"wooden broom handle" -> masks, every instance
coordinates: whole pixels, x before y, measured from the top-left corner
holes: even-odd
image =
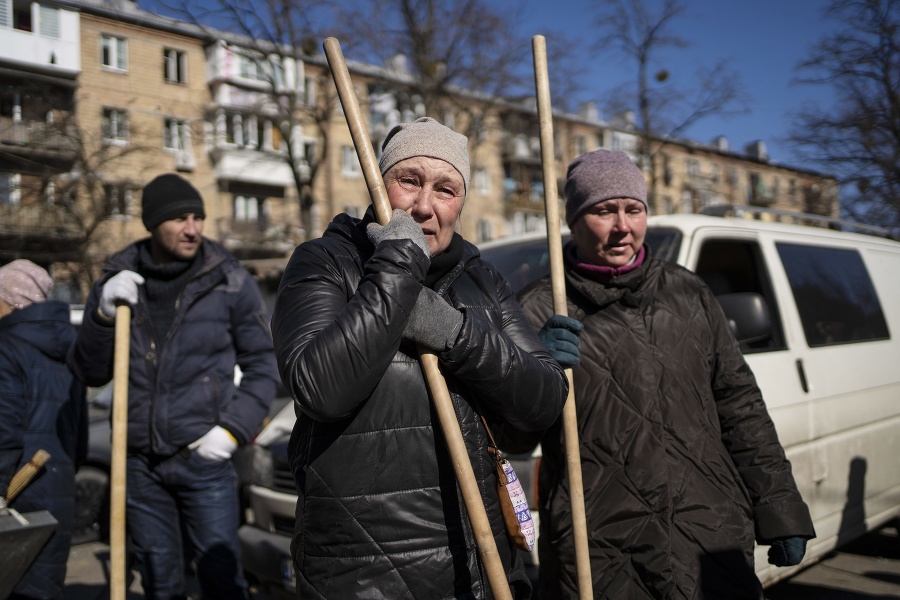
[[[419,347],[419,357],[450,453],[455,472],[472,526],[479,554],[486,569],[491,590],[496,599],[512,599],[509,586],[481,496],[453,407],[448,388],[439,368],[437,357]],[[328,37],[323,44],[325,52],[375,210],[379,223],[385,225],[390,219],[392,211],[384,183],[368,135],[339,42],[335,37]]]
[[[128,403],[131,307],[125,303],[116,307],[114,350],[112,421],[110,504],[110,600],[126,600],[126,521],[125,517]]]
[[[44,450],[40,449],[33,456],[29,462],[22,466],[18,472],[13,476],[9,484],[6,497],[7,503],[11,503],[31,481],[37,473],[47,462],[50,458],[50,454]]]
[[[567,317],[567,304],[563,263],[556,169],[553,136],[553,120],[550,94],[545,37],[537,35],[532,38],[536,90],[540,130],[548,248],[550,260],[551,282],[554,312]],[[563,426],[570,490],[570,497],[575,547],[579,598],[585,600],[593,598],[591,571],[588,547],[587,528],[574,387],[573,370],[569,368],[565,370],[569,385],[569,392],[563,411]]]

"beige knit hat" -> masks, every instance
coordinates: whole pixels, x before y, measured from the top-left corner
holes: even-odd
[[[18,259],[0,267],[0,299],[17,309],[22,309],[34,303],[45,301],[53,285],[53,280],[45,269],[27,259]]]
[[[467,145],[467,137],[452,130],[429,117],[422,117],[411,123],[403,123],[396,126],[389,132],[382,145],[382,153],[379,164],[382,175],[399,162],[417,156],[423,156],[442,160],[453,166],[463,177],[466,191],[469,186],[470,168]]]

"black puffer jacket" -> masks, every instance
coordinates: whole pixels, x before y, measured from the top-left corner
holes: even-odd
[[[205,237],[202,243],[202,266],[184,288],[176,304],[176,313],[162,351],[154,335],[142,286],[141,299],[132,312],[128,405],[128,446],[131,451],[169,457],[205,434],[215,425],[226,427],[242,445],[252,439],[266,414],[276,391],[277,372],[265,308],[256,282],[225,249]],[[101,288],[110,277],[121,270],[138,271],[139,244],[149,244],[149,239],[134,243],[111,257],[105,266],[106,275],[94,285],[86,305],[84,322],[67,360],[77,375],[92,386],[104,385],[113,376],[114,325],[99,317],[97,310]],[[234,365],[240,366],[242,373],[239,387],[234,385]]]
[[[753,569],[754,536],[762,544],[784,536],[815,537],[809,511],[797,491],[790,468],[754,378],[730,332],[716,299],[697,276],[674,264],[651,259],[638,269],[615,278],[606,287],[567,270],[568,315],[585,324],[580,337],[581,362],[574,374],[594,597],[616,599],[759,598],[761,591]],[[577,598],[570,501],[561,426],[559,422],[544,436],[540,485],[541,510],[540,553],[543,598]],[[521,296],[523,310],[537,329],[553,314],[549,280],[543,280]]]
[[[75,329],[69,322],[69,308],[67,304],[52,301],[32,304],[0,319],[0,496],[6,496],[10,479],[40,448],[50,453],[50,460],[11,505],[21,513],[48,509],[58,522],[57,529],[14,591],[27,597],[50,598],[62,595],[74,516],[75,495],[74,470],[84,458],[87,441],[87,411],[84,386],[75,379],[65,363],[66,353],[75,337]]]
[[[427,599],[491,597],[449,458],[414,349],[400,338],[425,276],[425,256],[408,240],[384,243],[375,254],[365,234],[364,223],[341,214],[321,238],[299,246],[284,273],[273,319],[273,332],[282,378],[295,399],[298,418],[291,440],[290,452],[299,495],[293,552],[298,574],[298,594],[304,598]],[[549,427],[560,413],[566,392],[565,376],[533,334],[508,286],[495,270],[480,260],[477,249],[457,236],[454,243],[464,244],[462,260],[433,287],[465,314],[455,346],[439,357],[501,557],[517,598],[527,597],[529,587],[506,537],[486,435],[472,402],[476,402],[491,422],[504,422],[529,432]]]

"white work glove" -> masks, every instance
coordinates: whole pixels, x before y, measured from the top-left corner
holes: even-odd
[[[138,286],[144,284],[144,278],[137,273],[127,270],[123,270],[112,277],[104,284],[100,294],[99,311],[102,317],[112,321],[115,317],[117,303],[124,302],[133,305],[137,304],[139,296]]]
[[[226,429],[217,425],[200,438],[188,445],[188,448],[195,451],[202,458],[209,461],[218,462],[230,459],[238,445],[234,436]]]

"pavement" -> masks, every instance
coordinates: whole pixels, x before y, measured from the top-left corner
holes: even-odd
[[[825,556],[816,563],[790,578],[767,589],[765,593],[767,600],[877,600],[900,599],[900,519],[860,538]],[[69,557],[64,600],[105,600],[109,597],[108,579],[109,548],[105,543],[95,542],[73,547]],[[125,600],[144,599],[139,577],[135,573]],[[251,590],[252,600],[269,600],[266,596]]]
[[[107,544],[99,542],[94,542],[72,546],[67,564],[67,569],[64,600],[97,600],[109,598],[109,548]],[[144,599],[144,595],[141,588],[139,575],[135,574],[133,579],[129,578],[130,584],[126,596],[126,600]]]
[[[801,571],[789,579],[767,589],[765,593],[767,600],[875,600],[900,599],[900,520],[895,520],[883,527],[845,545],[839,549],[826,555],[815,564]]]

